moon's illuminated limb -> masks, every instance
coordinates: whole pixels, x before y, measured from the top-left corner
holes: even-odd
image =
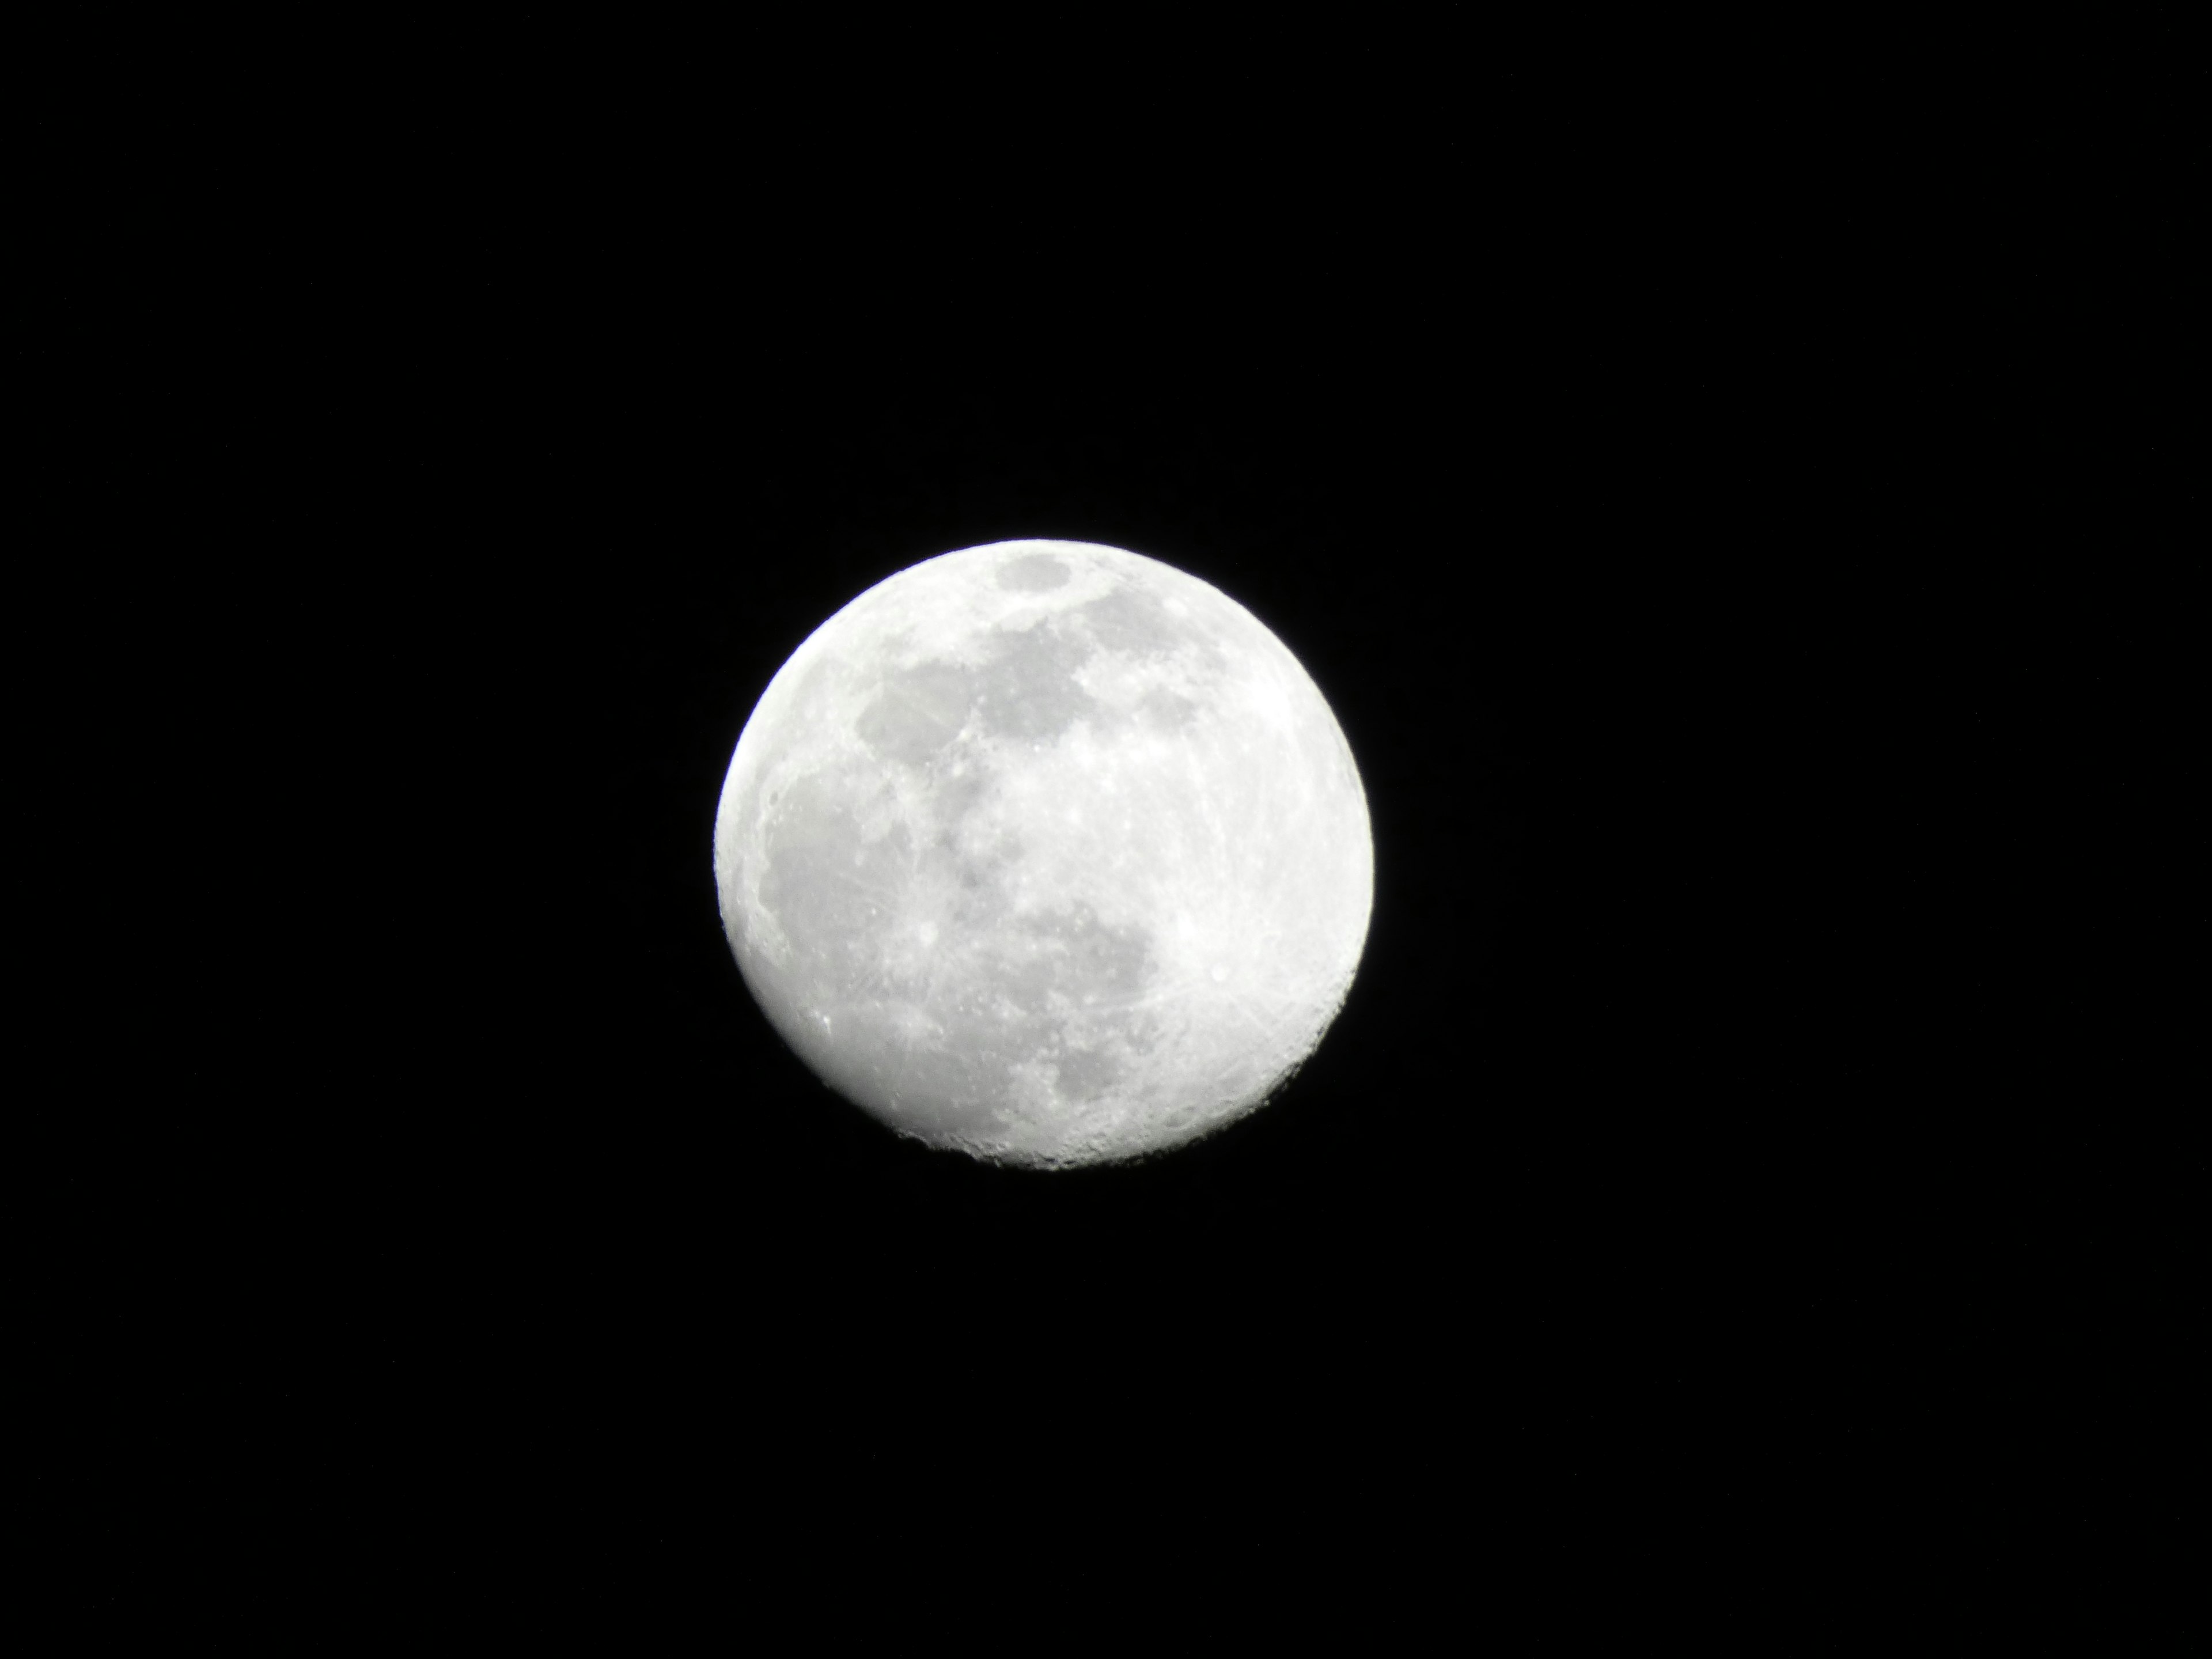
[[[897,1130],[994,1159],[1049,1166],[1135,1157],[1199,1137],[1260,1105],[1311,1052],[1344,1000],[1363,948],[1372,893],[1372,845],[1364,797],[1350,750],[1321,694],[1288,650],[1251,615],[1212,586],[1157,562],[1097,544],[1029,540],[968,549],[915,565],[866,592],[823,624],[775,676],[740,737],[720,801],[715,869],[724,927],[750,989],[781,1034],[826,1082]]]

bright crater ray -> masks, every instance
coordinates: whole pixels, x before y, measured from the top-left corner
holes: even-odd
[[[1062,1166],[1130,1158],[1190,1141],[1260,1106],[1316,1048],[1348,992],[1365,938],[1372,893],[1372,846],[1364,795],[1351,752],[1322,695],[1288,650],[1248,611],[1208,585],[1159,562],[1100,544],[1027,540],[973,548],[917,564],[866,592],[824,623],[778,672],[743,731],[725,783],[715,828],[715,870],[724,927],[748,987],[775,1027],[823,1081],[897,1131],[1000,1162]]]

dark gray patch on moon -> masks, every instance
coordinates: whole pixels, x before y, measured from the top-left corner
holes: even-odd
[[[1122,1067],[1109,1055],[1099,1050],[1070,1049],[1060,1057],[1055,1066],[1055,1079],[1061,1094],[1073,1100],[1091,1101],[1105,1094],[1122,1076]]]
[[[1007,1127],[1017,1066],[1042,1061],[1050,1066],[1063,1095],[1089,1101],[1107,1093],[1123,1076],[1123,1066],[1112,1053],[1091,1044],[1065,1045],[1069,1021],[1103,1015],[1133,1050],[1147,1050],[1154,1039],[1150,1018],[1132,1019],[1126,1011],[1157,976],[1151,938],[1141,927],[1118,927],[1104,923],[1090,906],[1079,902],[1062,910],[1018,920],[1010,945],[981,968],[971,999],[924,1009],[939,1030],[933,1041],[908,1047],[900,1058],[896,1087],[900,1120],[915,1119],[935,1129],[979,1135]]]
[[[896,1103],[891,1120],[901,1129],[931,1134],[982,1137],[1007,1127],[1008,1080],[1006,1058],[990,1040],[996,1033],[971,1020],[949,1021],[944,1043],[900,1051],[887,1045],[890,1073],[886,1092]]]
[[[964,758],[957,758],[939,769],[932,797],[931,810],[939,826],[935,843],[941,848],[957,849],[962,825],[990,792],[987,774]]]
[[[1188,637],[1188,631],[1156,594],[1127,584],[1080,607],[1077,613],[1087,624],[1094,638],[1107,650],[1140,655],[1164,655],[1173,652]]]
[[[1186,730],[1195,723],[1200,707],[1194,700],[1157,686],[1147,691],[1138,706],[1146,724],[1157,731],[1170,732]]]
[[[1091,647],[1048,623],[1018,632],[999,632],[991,636],[992,658],[977,677],[976,709],[986,729],[999,736],[1036,741],[1055,739],[1091,709],[1092,702],[1074,678],[1074,672],[1091,654]]]
[[[906,834],[896,827],[878,841],[866,840],[843,792],[817,775],[795,781],[774,808],[766,839],[767,860],[760,886],[761,903],[776,920],[793,947],[794,979],[842,996],[863,992],[879,976],[882,953],[875,942],[907,878],[911,859]]]
[[[960,733],[975,699],[969,671],[952,662],[928,661],[886,674],[882,691],[860,715],[856,728],[860,738],[880,758],[917,765],[925,764]]]
[[[996,576],[997,584],[1001,589],[1021,592],[1044,592],[1064,586],[1071,578],[1067,566],[1047,554],[1030,554],[1012,560],[1000,568]]]
[[[1116,928],[1103,922],[1089,905],[1079,902],[1067,910],[1025,918],[1021,929],[1032,945],[1006,979],[1006,988],[1018,1006],[1036,1014],[1126,1001],[1139,994],[1152,974],[1150,936],[1141,928]]]

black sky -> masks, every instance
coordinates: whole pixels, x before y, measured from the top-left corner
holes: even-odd
[[[2159,235],[2054,145],[1965,143],[1932,167],[1868,124],[1768,145],[1759,120],[1601,123],[1527,89],[1511,119],[1437,70],[1346,103],[1278,87],[1237,118],[1091,106],[915,125],[914,142],[756,124],[684,103],[600,128],[584,114],[419,147],[360,134],[251,185],[147,155],[117,209],[123,250],[70,285],[70,325],[131,343],[92,498],[169,534],[143,585],[194,642],[164,635],[173,693],[132,705],[161,802],[191,801],[164,936],[183,942],[161,1106],[104,1105],[77,1186],[144,1340],[216,1356],[217,1411],[305,1449],[271,1502],[410,1480],[485,1510],[646,1504],[671,1534],[737,1491],[925,1522],[939,1494],[1182,1508],[1210,1531],[1341,1527],[1345,1503],[1480,1507],[1532,1531],[1796,1505],[1875,1504],[1911,1438],[1982,1436],[2033,1369],[1987,1359],[2066,1285],[2080,1234],[2036,1195],[2068,1153],[2069,1060],[2033,890],[2052,753],[2099,776],[2067,664],[2095,624],[2066,616],[2077,547],[2125,493],[2058,435],[2077,362],[2015,349],[2060,307],[2082,246]],[[730,749],[767,679],[814,627],[868,585],[936,552],[1024,535],[1102,541],[1158,557],[1223,588],[1285,640],[1328,695],[1361,766],[1377,840],[1375,921],[1349,1006],[1283,1098],[1212,1141],[1147,1166],[1048,1176],[990,1170],[897,1141],[816,1083],[751,1006],[719,930],[708,840]],[[1922,1489],[1958,1503],[1990,1465],[1964,1451]]]

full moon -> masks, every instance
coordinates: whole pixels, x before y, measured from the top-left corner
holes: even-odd
[[[1249,611],[1210,585],[1157,561],[1105,545],[1033,539],[976,547],[924,561],[870,588],[823,624],[775,674],[741,732],[719,802],[714,855],[721,921],[746,985],[773,1026],[824,1083],[899,1133],[996,1163],[1061,1168],[1143,1157],[1203,1137],[1264,1103],[1314,1051],[1348,994],[1370,919],[1374,853],[1364,793],[1351,750],[1322,694],[1291,652]]]

